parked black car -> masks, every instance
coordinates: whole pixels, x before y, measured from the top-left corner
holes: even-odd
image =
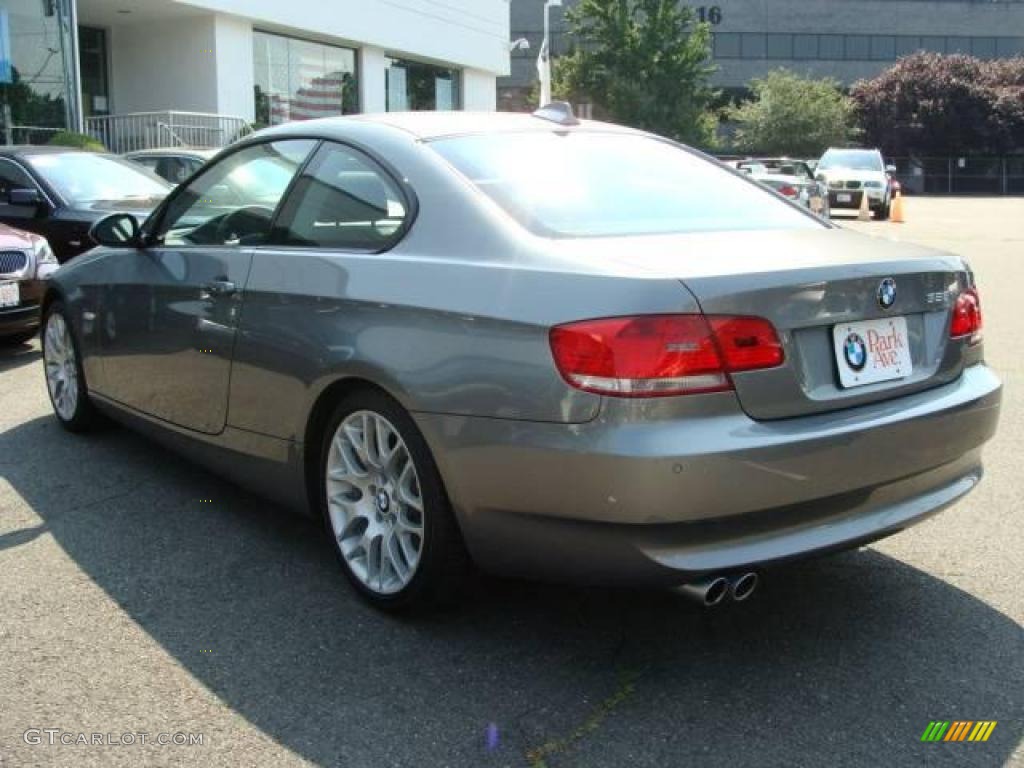
[[[0,222],[45,236],[61,264],[93,246],[87,233],[93,223],[112,212],[132,213],[141,223],[170,190],[169,184],[143,167],[109,154],[87,152],[63,147],[9,146],[0,148]]]

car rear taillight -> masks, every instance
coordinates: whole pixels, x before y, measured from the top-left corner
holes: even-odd
[[[954,305],[950,329],[951,338],[969,337],[969,344],[976,344],[982,340],[982,316],[978,292],[974,288],[966,290],[959,294]]]
[[[550,333],[550,343],[556,366],[565,380],[573,387],[595,393],[624,397],[652,397],[713,392],[732,389],[729,373],[777,366],[785,360],[782,347],[772,325],[761,318],[690,315],[655,315],[588,320],[554,327]]]
[[[787,197],[798,197],[798,192],[796,188],[789,185],[785,185],[778,188],[778,192],[783,195]]]

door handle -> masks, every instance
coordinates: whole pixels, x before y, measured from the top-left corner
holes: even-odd
[[[226,279],[217,279],[212,281],[205,283],[200,286],[201,292],[201,297],[205,299],[213,297],[220,297],[233,295],[237,290],[236,284]]]

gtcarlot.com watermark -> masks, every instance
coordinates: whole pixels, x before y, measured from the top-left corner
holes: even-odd
[[[27,745],[68,746],[144,746],[148,745],[169,746],[203,746],[205,734],[188,732],[160,732],[156,733],[129,731],[119,733],[113,732],[79,732],[69,731],[59,728],[31,728],[23,732],[22,738]]]

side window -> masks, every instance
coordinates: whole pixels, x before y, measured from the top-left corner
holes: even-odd
[[[5,159],[0,159],[0,202],[7,203],[11,189],[38,189],[37,185],[22,168],[13,162]]]
[[[156,236],[167,245],[255,245],[264,243],[269,235],[274,213],[293,178],[316,144],[316,140],[296,139],[260,144],[238,151],[209,166],[206,171],[177,193],[169,204]]]
[[[397,238],[408,215],[405,199],[391,177],[373,161],[355,149],[326,142],[307,167],[282,209],[275,238],[280,244],[348,250],[378,250],[388,246]]]

